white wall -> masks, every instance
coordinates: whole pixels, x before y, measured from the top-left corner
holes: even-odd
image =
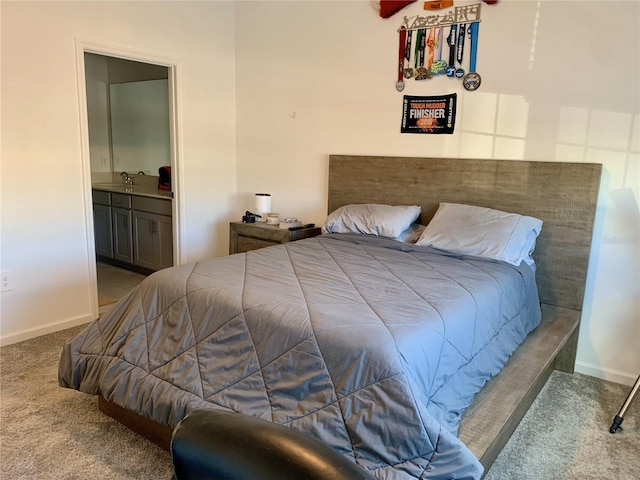
[[[235,191],[235,106],[234,5],[225,2],[1,2],[1,109],[2,126],[1,205],[1,270],[10,270],[13,291],[1,293],[1,342],[5,344],[92,320],[92,273],[87,234],[83,163],[75,47],[76,39],[175,60],[178,65],[180,160],[183,174],[179,179],[179,207],[181,211],[181,260],[185,262],[228,253],[228,223]]]
[[[483,80],[480,90],[467,93],[456,80],[441,77],[425,82],[409,82],[403,94],[433,95],[457,92],[459,101],[456,130],[453,135],[405,135],[399,134],[402,97],[394,88],[399,26],[403,15],[426,15],[419,1],[387,20],[380,19],[367,1],[322,2],[239,2],[236,11],[236,50],[238,214],[253,207],[252,193],[266,191],[273,195],[273,211],[309,222],[321,223],[326,215],[328,153],[493,158],[600,162],[605,166],[578,350],[577,371],[630,384],[640,371],[640,269],[638,196],[640,192],[640,113],[639,88],[640,2],[575,2],[502,1],[493,6],[483,5],[477,66]]]

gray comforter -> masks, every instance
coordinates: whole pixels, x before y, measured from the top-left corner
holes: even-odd
[[[455,436],[460,415],[486,380],[497,373],[515,348],[539,322],[540,313],[533,272],[525,265],[518,268],[499,262],[449,255],[431,250],[363,236],[328,235],[259,250],[166,269],[150,276],[112,309],[64,346],[59,365],[59,385],[94,394],[170,427],[196,408],[218,408],[255,416],[308,432],[348,457],[380,479],[438,478],[480,478],[481,464]]]

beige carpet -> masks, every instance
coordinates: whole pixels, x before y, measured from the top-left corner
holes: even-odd
[[[57,383],[57,367],[59,352],[64,341],[82,328],[74,328],[0,349],[0,479],[5,480],[152,480],[169,480],[173,473],[170,454],[144,439],[98,411],[95,397],[59,387]]]
[[[640,480],[640,398],[636,398],[625,415],[622,425],[624,430],[614,434],[608,433],[614,417],[619,411],[632,388],[583,375],[554,372],[551,377],[486,476],[484,480]]]
[[[169,454],[98,411],[96,398],[57,386],[57,364],[60,349],[65,340],[80,331],[81,326],[0,349],[0,480],[32,480],[169,480],[173,472]],[[486,480],[630,480],[640,478],[640,399],[636,399],[625,416],[623,424],[624,430],[613,435],[608,432],[612,420],[630,391],[628,387],[577,374],[571,375],[555,372],[487,475]]]

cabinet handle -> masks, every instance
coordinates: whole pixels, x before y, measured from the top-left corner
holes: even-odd
[[[152,221],[152,232],[153,234],[157,233],[159,229],[158,222],[159,221],[156,220]]]

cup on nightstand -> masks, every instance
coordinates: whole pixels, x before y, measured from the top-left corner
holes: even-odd
[[[279,218],[279,213],[267,213],[266,216],[266,223],[269,225],[278,225],[280,221]]]

